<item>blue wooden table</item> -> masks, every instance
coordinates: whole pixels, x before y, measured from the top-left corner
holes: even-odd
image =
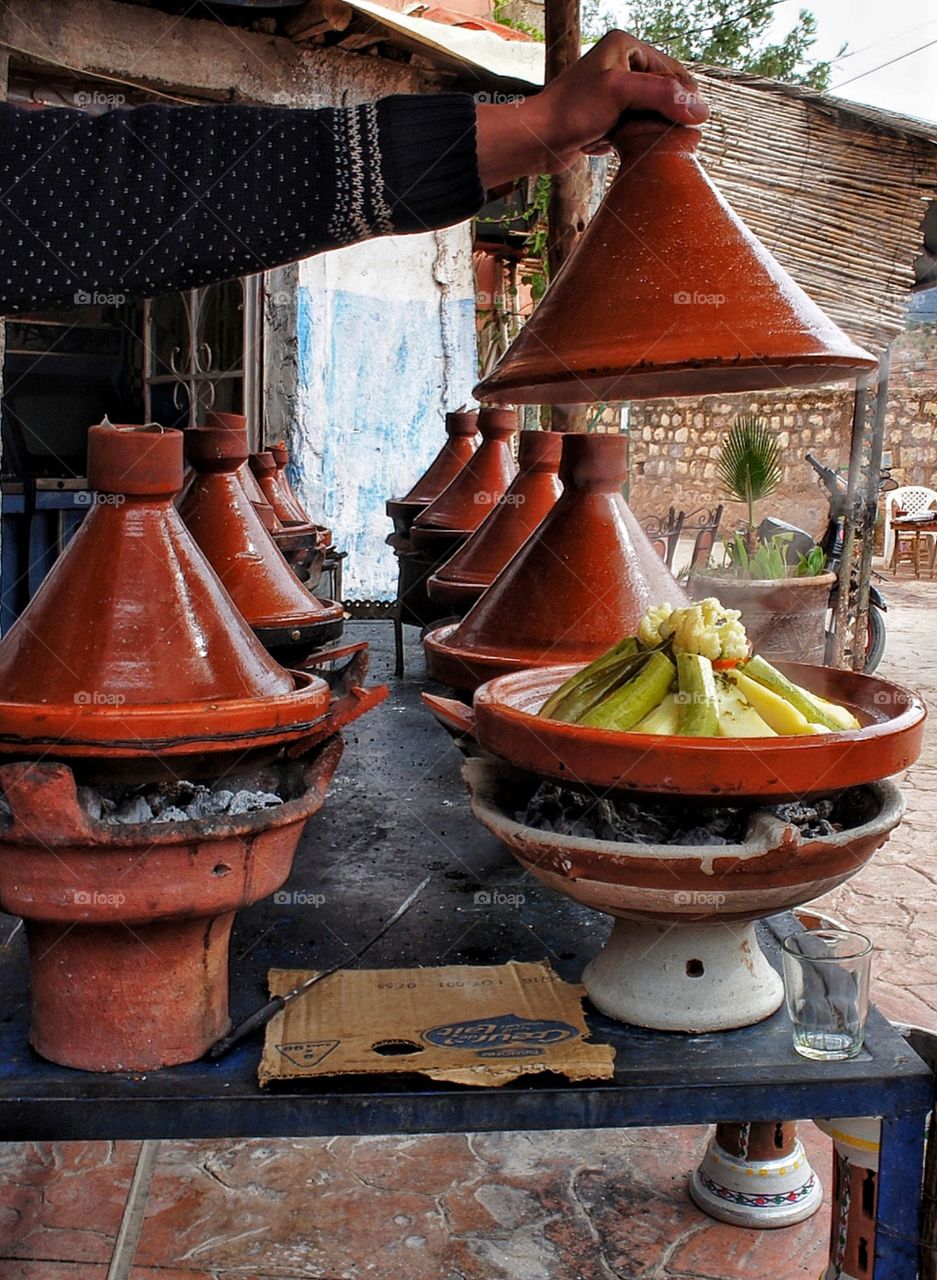
[[[25,955],[21,930],[0,956],[0,1140],[51,1140],[375,1134],[684,1125],[710,1122],[880,1115],[883,1123],[875,1280],[913,1280],[924,1129],[934,1087],[930,1071],[886,1020],[872,1011],[865,1052],[851,1062],[818,1064],[795,1055],[784,1011],[758,1026],[730,1032],[692,1036],[645,1031],[589,1013],[593,1035],[617,1049],[614,1081],[573,1085],[549,1075],[495,1090],[436,1085],[417,1076],[316,1082],[260,1091],[255,1080],[262,1040],[258,1034],[217,1063],[198,1063],[137,1078],[129,1075],[97,1076],[46,1064],[29,1050]],[[266,901],[239,916],[231,948],[232,1014],[239,1019],[263,1001],[268,968],[323,968],[350,956],[429,871],[433,879],[411,911],[368,955],[369,968],[549,959],[563,976],[575,980],[608,931],[607,921],[543,890],[468,813],[456,750],[419,704],[421,658],[411,652],[408,679],[393,682],[392,700],[353,727],[327,808],[309,824],[288,888],[306,892],[307,906]],[[374,675],[383,680],[393,665],[391,625],[379,623],[350,625],[349,634],[372,640]],[[795,924],[781,916],[762,927],[767,949],[777,962],[778,939]],[[16,923],[0,917],[1,941]]]

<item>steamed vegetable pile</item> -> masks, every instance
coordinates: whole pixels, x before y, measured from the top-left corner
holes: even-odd
[[[790,681],[761,656],[753,655],[738,611],[724,608],[716,598],[709,598],[683,609],[665,605],[650,607],[641,622],[637,636],[624,639],[561,685],[540,708],[539,716],[594,728],[646,734],[741,738],[817,734],[858,729],[862,725],[848,709],[829,702]]]

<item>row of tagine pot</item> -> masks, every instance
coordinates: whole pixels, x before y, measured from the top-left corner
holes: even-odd
[[[364,688],[367,649],[350,645],[346,667],[324,666],[315,643],[338,618],[332,606],[314,600],[289,569],[241,483],[248,452],[241,422],[219,421],[184,434],[195,473],[177,511],[184,480],[183,433],[158,427],[100,426],[90,428],[87,474],[95,499],[88,515],[23,614],[0,643],[0,906],[24,918],[30,958],[31,1042],[40,1054],[60,1064],[97,1071],[148,1070],[197,1058],[228,1029],[228,944],[235,911],[276,890],[286,880],[304,824],[321,806],[342,751],[341,728],[386,697],[386,688]],[[205,524],[208,511],[227,526],[227,542]],[[273,654],[297,655],[286,667]]]
[[[430,603],[415,619],[433,628],[425,638],[429,676],[468,694],[485,678],[545,662],[587,661],[606,649],[641,616],[648,603],[686,604],[687,599],[717,595],[727,607],[739,609],[753,643],[769,660],[823,661],[831,575],[771,582],[741,581],[700,572],[684,587],[676,580],[634,518],[621,492],[627,480],[628,444],[626,436],[522,431],[519,437],[518,468],[512,479],[502,474],[498,493],[487,470],[476,463],[487,444],[463,457],[452,454],[450,439],[429,471],[444,457],[456,474],[435,501],[390,500],[386,506],[396,525],[388,540],[401,561],[416,561],[411,589],[417,577]],[[467,527],[479,512],[486,513],[471,531]]]

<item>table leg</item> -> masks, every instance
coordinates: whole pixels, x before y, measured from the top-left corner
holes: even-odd
[[[880,1165],[877,1198],[874,1280],[914,1280],[918,1273],[919,1229],[924,1145],[927,1110],[922,1110],[895,1118],[886,1118],[882,1120]]]
[[[147,1201],[160,1146],[160,1140],[150,1139],[141,1142],[134,1173],[129,1188],[124,1211],[107,1274],[106,1280],[129,1280],[143,1225]]]

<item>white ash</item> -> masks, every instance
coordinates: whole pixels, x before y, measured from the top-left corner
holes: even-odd
[[[78,786],[78,801],[93,820],[114,825],[128,825],[192,821],[221,816],[241,816],[280,805],[284,802],[282,797],[270,791],[242,789],[232,790],[224,779],[212,785],[184,781],[131,788]]]

